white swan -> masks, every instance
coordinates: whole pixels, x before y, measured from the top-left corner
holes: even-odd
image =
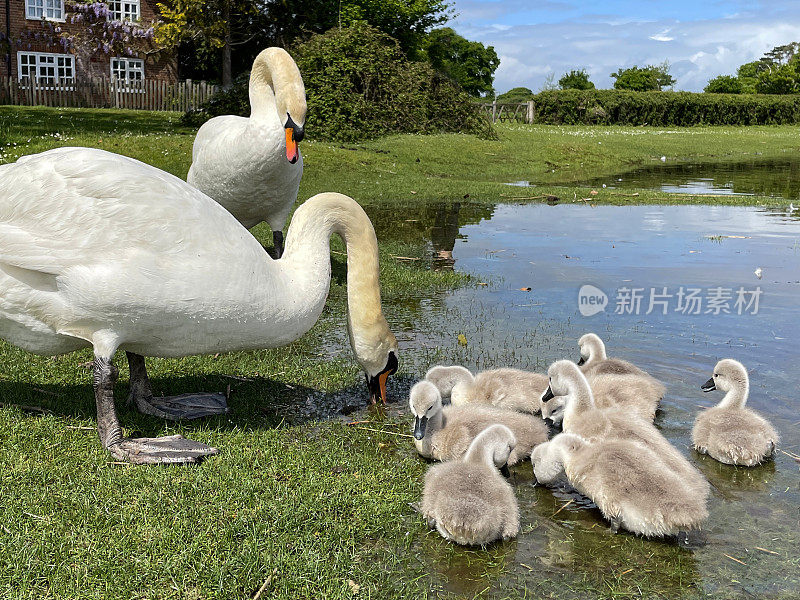
[[[248,229],[265,220],[270,225],[278,258],[283,250],[283,227],[296,200],[303,169],[303,161],[297,145],[303,138],[306,113],[306,102],[304,85],[297,65],[285,50],[275,47],[262,51],[254,60],[249,82],[250,118],[228,115],[212,118],[199,129],[193,147],[192,163],[186,181],[222,205]]]
[[[146,405],[169,412],[141,390],[148,388],[142,355],[169,357],[283,346],[301,336],[315,324],[323,308],[330,284],[329,237],[335,232],[344,238],[348,254],[348,328],[354,353],[365,371],[372,396],[385,399],[386,378],[397,369],[397,343],[383,316],[380,300],[377,241],[369,219],[359,205],[346,196],[329,193],[317,195],[298,208],[289,228],[285,257],[273,261],[254,237],[217,203],[182,180],[136,160],[95,149],[62,148],[30,156],[0,167],[0,337],[32,353],[53,355],[93,346],[99,434],[102,442],[117,458],[140,462],[190,462],[215,450],[184,439],[124,440],[114,409],[112,389],[117,373],[111,359],[120,348],[135,358],[132,388],[137,406]]]

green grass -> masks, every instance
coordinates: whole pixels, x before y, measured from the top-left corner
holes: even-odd
[[[800,137],[796,126],[666,128],[520,125],[498,125],[499,140],[481,140],[473,136],[450,134],[430,136],[401,135],[366,142],[358,145],[308,141],[301,144],[306,167],[299,197],[305,198],[322,191],[340,191],[366,204],[388,201],[453,200],[469,195],[470,201],[490,203],[535,195],[554,194],[565,200],[589,197],[590,188],[573,185],[579,181],[657,163],[662,155],[670,161],[715,161],[736,159],[777,157],[800,150]],[[185,178],[190,164],[194,130],[179,126],[179,113],[155,113],[126,111],[0,107],[0,162],[63,145],[91,146],[126,154]],[[709,198],[667,194],[650,190],[601,190],[591,199],[595,203],[630,203],[632,191],[639,191],[636,203],[685,203],[710,202]],[[713,199],[713,204],[777,204],[775,199],[756,196],[729,196]],[[508,187],[507,181],[528,180],[540,182],[535,191]]]
[[[345,330],[344,256],[335,253],[330,300],[319,324],[302,339],[282,349],[148,362],[156,394],[235,388],[228,416],[179,425],[144,417],[124,407],[128,370],[123,367],[117,391],[122,421],[129,435],[160,435],[179,432],[220,448],[222,454],[195,468],[140,468],[115,463],[97,442],[90,371],[80,365],[91,358],[88,352],[53,358],[35,357],[4,343],[0,344],[0,587],[1,598],[203,598],[250,598],[271,575],[265,598],[353,598],[353,581],[361,598],[447,597],[429,565],[457,580],[465,561],[480,561],[485,571],[474,586],[450,591],[454,597],[478,595],[514,562],[506,547],[494,547],[485,554],[456,552],[423,525],[407,506],[418,497],[425,464],[416,457],[406,438],[407,418],[370,413],[370,430],[336,421],[296,424],[309,396],[324,404],[324,392],[342,394],[364,402],[363,380],[351,356]],[[380,237],[382,291],[391,325],[400,338],[424,325],[424,302],[453,287],[472,284],[467,276],[433,270],[416,221],[429,225],[425,211],[430,201],[457,200],[470,204],[476,220],[489,214],[493,203],[526,195],[503,184],[520,178],[542,181],[535,194],[586,197],[590,190],[569,185],[587,176],[607,174],[650,163],[665,155],[671,159],[711,160],[799,150],[796,127],[676,129],[500,126],[498,142],[457,135],[391,137],[354,146],[310,141],[302,145],[306,163],[301,199],[326,189],[347,193],[367,205]],[[188,170],[194,131],[178,126],[178,114],[116,111],[0,107],[0,162],[61,145],[93,146],[129,155],[183,177]],[[534,595],[635,597],[639,588],[657,593],[659,581],[646,574],[624,579],[582,566],[577,577],[541,581]],[[439,349],[406,346],[391,388],[398,397]],[[642,191],[635,202],[689,202],[697,199]],[[687,568],[679,561],[671,565],[669,597],[679,589]],[[593,202],[631,202],[630,198],[601,191]],[[763,197],[718,199],[734,203],[774,202]],[[253,233],[267,245],[267,229],[260,225]],[[555,512],[542,495],[542,516]]]

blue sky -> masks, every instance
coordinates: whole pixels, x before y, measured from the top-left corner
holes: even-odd
[[[455,0],[454,9],[458,16],[449,24],[467,38],[493,45],[502,61],[496,74],[495,87],[499,93],[516,86],[526,86],[538,92],[551,72],[557,77],[573,68],[586,68],[598,87],[612,87],[613,82],[608,75],[619,67],[670,62],[672,75],[677,79],[676,90],[701,91],[708,79],[719,74],[733,74],[738,65],[755,59],[776,45],[800,40],[800,1],[748,2],[736,0],[683,0],[659,1],[607,0],[603,2],[580,2],[572,0]]]

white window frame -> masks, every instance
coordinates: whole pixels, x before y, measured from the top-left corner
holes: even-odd
[[[76,74],[76,64],[75,57],[70,54],[51,53],[41,52],[18,51],[17,55],[18,79],[21,81],[30,75],[23,75],[23,66],[29,71],[32,65],[35,70],[35,82],[40,83],[48,79],[55,79],[52,84],[45,83],[44,89],[58,89],[71,90],[75,82]],[[71,76],[65,76],[58,79],[60,85],[56,85],[55,81],[59,74],[58,69],[71,70]],[[28,61],[23,65],[23,57],[29,58],[36,58],[33,65]],[[45,70],[53,68],[53,77],[49,76]],[[62,60],[64,64],[59,64]]]
[[[121,21],[128,21],[135,22],[140,20],[141,16],[141,0],[107,0],[107,4],[114,20]]]
[[[144,93],[143,87],[132,87],[129,82],[144,82],[145,78],[144,59],[129,57],[111,57],[109,63],[111,76],[116,78],[117,86],[121,91]],[[131,74],[140,73],[141,77],[132,77]]]
[[[26,19],[40,21],[43,19],[48,21],[65,22],[65,4],[64,0],[25,0],[25,11]],[[52,15],[47,15],[49,10]]]

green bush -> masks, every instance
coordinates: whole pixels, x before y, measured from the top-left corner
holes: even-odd
[[[493,133],[490,124],[480,113],[469,95],[448,78],[438,73],[428,63],[409,61],[394,39],[364,23],[356,23],[347,28],[335,29],[314,37],[296,49],[295,58],[305,81],[309,107],[308,132],[329,139],[352,141],[395,133],[463,132],[487,136]]]
[[[616,90],[563,90],[542,92],[535,96],[535,122],[553,124],[643,125],[664,126],[792,124],[800,122],[800,95],[773,96],[763,95],[742,95],[678,92],[636,92]]]
[[[720,75],[709,80],[703,91],[709,93],[740,94],[744,92],[744,87],[742,83],[737,77],[726,75]]]
[[[395,133],[460,132],[492,137],[494,132],[490,123],[480,112],[470,96],[451,80],[435,71],[428,63],[410,61],[403,53],[397,41],[362,21],[350,26],[316,35],[292,51],[303,77],[308,99],[308,113],[305,129],[310,138],[350,142]],[[183,123],[195,125],[212,116],[223,114],[250,115],[246,74],[239,77],[233,87],[216,95],[198,111],[191,111],[184,116]]]
[[[526,87],[515,87],[497,96],[495,101],[500,102],[517,103],[526,102],[534,99],[535,95],[533,91]]]
[[[579,70],[572,70],[561,77],[558,82],[559,88],[563,90],[566,89],[578,89],[580,90],[595,89],[594,83],[590,81],[589,76],[585,69]]]

